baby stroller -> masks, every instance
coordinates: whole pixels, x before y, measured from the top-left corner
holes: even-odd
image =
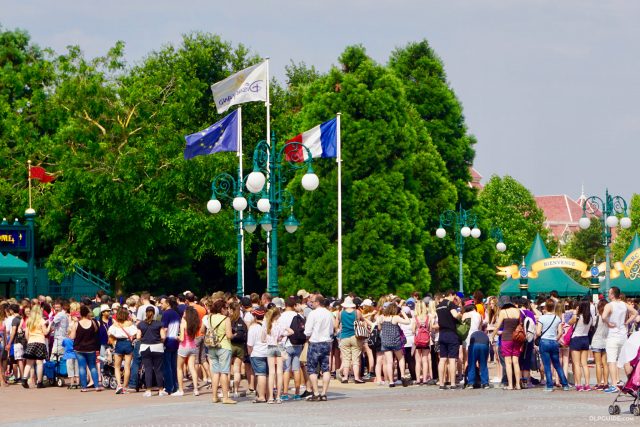
[[[109,347],[106,352],[106,356],[100,358],[101,362],[102,369],[102,385],[105,389],[109,388],[115,390],[117,387],[117,380],[115,375],[115,371],[112,353]]]
[[[43,371],[44,375],[47,379],[49,385],[56,385],[60,387],[64,386],[65,382],[64,378],[68,377],[67,376],[67,371],[66,360],[60,355],[56,354],[52,354],[50,360],[45,362],[43,367]]]
[[[609,406],[608,411],[610,415],[616,415],[620,414],[620,407],[617,403],[626,403],[631,402],[629,410],[635,416],[640,416],[640,403],[639,405],[640,396],[640,348],[637,354],[633,361],[631,361],[632,371],[626,383],[622,386],[613,403]]]

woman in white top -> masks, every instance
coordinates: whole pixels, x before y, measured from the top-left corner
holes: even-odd
[[[589,348],[589,331],[591,326],[595,324],[591,311],[591,303],[587,300],[583,300],[579,304],[568,324],[575,326],[570,342],[569,349],[570,347],[576,391],[591,391],[589,370],[587,363]],[[581,384],[581,380],[584,373],[584,385]]]
[[[416,362],[414,352],[414,341],[415,335],[414,331],[415,327],[415,320],[410,307],[405,305],[402,310],[410,320],[410,324],[399,324],[400,328],[404,334],[406,339],[404,347],[404,354],[406,365],[409,370],[410,375],[413,381],[417,381],[416,370]],[[404,377],[404,372],[400,372],[399,377],[400,378]]]
[[[136,326],[130,319],[129,311],[126,308],[122,307],[118,309],[113,325],[108,330],[108,335],[112,340],[115,339],[114,354],[114,365],[115,375],[117,382],[116,394],[127,394],[127,389],[122,386],[129,383],[131,363],[134,351],[133,342],[136,338],[138,330]],[[124,382],[121,382],[121,366],[124,358]]]
[[[282,339],[294,332],[289,328],[284,326],[278,321],[281,315],[279,308],[274,307],[265,314],[262,336],[262,341],[267,344],[268,382],[267,394],[268,398],[267,403],[271,404],[275,403],[279,404],[282,403],[281,396],[283,385],[283,353],[286,353],[281,343]],[[275,400],[273,394],[274,386],[276,389]]]
[[[596,371],[596,385],[594,388],[597,390],[603,390],[609,387],[607,383],[609,374],[606,352],[606,340],[608,332],[608,327],[601,317],[607,302],[607,301],[603,299],[598,302],[597,309],[597,314],[595,320],[595,332],[591,344],[591,350],[594,355]]]

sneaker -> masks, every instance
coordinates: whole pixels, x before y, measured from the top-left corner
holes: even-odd
[[[473,389],[474,387],[474,385],[470,383],[469,383],[465,385],[464,388],[465,389]]]
[[[151,397],[152,395],[150,390],[147,390],[143,395],[143,397]]]
[[[115,394],[123,394],[124,389],[120,386],[121,387],[117,387],[116,390]]]
[[[181,390],[179,390],[177,391],[170,396],[175,397],[178,396],[176,397],[184,396],[184,392]]]
[[[569,391],[571,390],[571,386],[567,385],[566,385],[562,387],[563,391]]]
[[[449,388],[445,385],[443,386],[439,386],[439,390],[446,390]]]
[[[582,391],[589,392],[587,391],[592,391],[591,387],[588,385],[586,385],[582,387]]]
[[[397,380],[392,384],[397,385],[403,385],[403,381],[400,379]]]
[[[158,396],[160,397],[170,395],[163,389],[159,391]]]
[[[436,385],[437,383],[438,382],[434,379],[431,379],[429,380],[424,384],[429,385]]]
[[[490,384],[486,383],[488,384],[482,384],[481,387],[483,389],[489,389],[493,388]]]
[[[301,395],[295,394],[293,397],[294,402],[295,401],[299,401],[302,400],[302,396]]]
[[[544,387],[543,391],[546,392],[552,392],[555,390],[552,388]]]
[[[583,387],[581,385],[577,385],[575,388],[575,389],[577,392],[581,392],[583,391]]]
[[[609,387],[603,390],[603,392],[608,393],[616,393],[620,390],[615,386],[609,386]]]
[[[21,383],[23,387],[24,388],[28,389],[29,388],[28,379],[24,378],[21,381]]]
[[[287,394],[283,394],[280,399],[283,401],[289,401],[290,399],[289,395]]]
[[[307,390],[305,390],[300,396],[300,398],[305,399],[308,397],[313,395],[313,393]]]
[[[407,387],[410,383],[412,378],[404,377],[401,379],[401,383],[403,387]]]
[[[362,379],[366,381],[370,380],[371,378],[371,377],[369,373],[367,373],[363,375]]]
[[[394,383],[389,383],[388,387],[389,386],[391,388],[395,387],[396,385],[395,381]]]
[[[450,390],[461,390],[463,387],[461,385],[457,384],[457,385],[452,386],[451,385]]]
[[[375,383],[379,386],[385,386],[386,384],[386,382],[385,381],[382,381]]]

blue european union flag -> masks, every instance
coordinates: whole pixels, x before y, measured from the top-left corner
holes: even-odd
[[[218,122],[199,132],[184,137],[187,143],[184,153],[184,158],[189,159],[201,155],[206,155],[224,151],[237,151],[238,143],[238,114],[236,109],[233,112]]]

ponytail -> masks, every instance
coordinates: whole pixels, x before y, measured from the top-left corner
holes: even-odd
[[[154,307],[150,306],[148,306],[145,313],[146,317],[145,322],[150,325],[153,321],[155,315],[155,311]]]

